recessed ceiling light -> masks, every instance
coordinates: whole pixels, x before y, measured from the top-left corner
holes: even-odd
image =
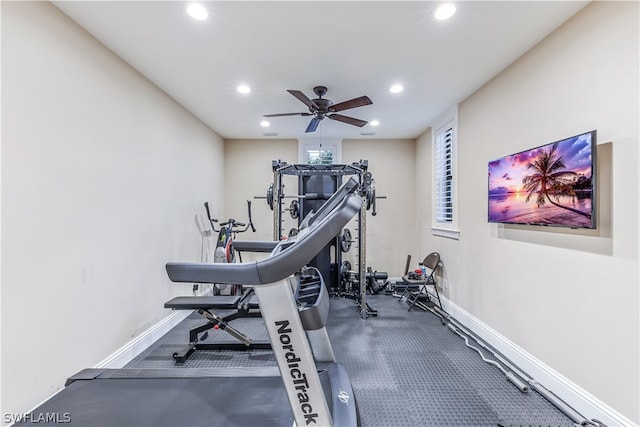
[[[200,4],[196,3],[192,3],[188,5],[187,9],[186,9],[188,14],[193,18],[197,20],[204,20],[208,18],[208,13],[206,8]]]
[[[434,17],[438,20],[444,20],[448,19],[454,15],[456,11],[456,6],[452,3],[445,3],[438,7],[434,13]]]
[[[370,123],[371,126],[375,126],[374,127],[379,125],[381,123],[377,120],[372,120]]]
[[[392,93],[398,93],[403,91],[403,86],[399,84],[395,84],[391,86],[389,90]]]
[[[246,85],[240,85],[237,87],[237,91],[240,93],[246,94],[251,92],[251,89]]]
[[[260,125],[263,127],[268,127],[270,126],[270,122],[265,120],[264,120],[260,122]]]

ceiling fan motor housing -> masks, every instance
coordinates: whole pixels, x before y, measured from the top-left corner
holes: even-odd
[[[319,98],[317,99],[313,99],[313,102],[317,105],[318,109],[318,112],[323,113],[323,114],[328,112],[333,104],[333,102],[327,99]],[[310,111],[314,113],[314,109],[310,107]]]

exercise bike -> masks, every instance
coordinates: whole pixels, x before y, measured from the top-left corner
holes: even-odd
[[[232,242],[236,239],[238,233],[247,232],[250,227],[253,232],[257,232],[252,222],[251,205],[251,201],[247,200],[248,216],[248,223],[242,223],[233,218],[229,218],[226,222],[222,222],[218,223],[219,220],[211,217],[208,201],[204,203],[208,219],[214,232],[218,233],[218,237],[214,254],[214,262],[219,263],[231,263],[236,262],[236,251]],[[214,285],[213,294],[218,295],[225,293],[229,295],[238,295],[243,293],[242,286],[238,285]],[[241,252],[238,252],[238,260],[242,262]],[[230,286],[230,293],[223,292]],[[220,226],[216,230],[216,224]]]

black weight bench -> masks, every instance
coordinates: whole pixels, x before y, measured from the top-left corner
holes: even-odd
[[[229,324],[232,320],[243,317],[261,317],[258,301],[252,289],[248,289],[241,295],[234,295],[226,296],[222,295],[210,296],[179,296],[165,303],[163,307],[175,310],[197,310],[208,322],[189,331],[189,343],[183,350],[175,352],[171,355],[177,364],[183,364],[196,350],[240,350],[271,349],[271,345],[268,341],[262,342],[255,342]],[[208,337],[209,329],[217,329],[224,330],[241,342],[211,343],[203,343]],[[222,316],[216,314],[213,310],[234,310],[233,313]]]
[[[176,297],[164,304],[165,309],[166,308],[177,310],[189,310],[210,309],[229,310],[236,309],[243,295],[218,295],[216,296],[182,296]],[[255,308],[259,308],[258,304],[255,302]]]

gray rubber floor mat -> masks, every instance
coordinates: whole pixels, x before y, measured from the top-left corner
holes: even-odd
[[[434,314],[417,309],[410,311],[398,299],[388,295],[367,296],[369,304],[378,310],[378,317],[361,318],[352,299],[333,298],[327,327],[337,360],[343,364],[348,373],[359,404],[362,421],[365,427],[441,426],[496,427],[574,427],[573,422],[536,392],[522,393],[510,383],[498,369],[483,362],[475,351],[466,347],[463,340],[444,326]],[[180,369],[218,367],[222,366],[253,367],[277,365],[269,350],[235,351],[230,350],[197,351],[182,365],[176,366],[171,354],[188,343],[188,330],[206,322],[199,314],[193,313],[126,366],[133,368],[165,368],[174,366]],[[268,340],[262,318],[245,318],[232,321],[232,325],[256,341]],[[210,331],[206,342],[236,342],[234,338],[222,331]]]

